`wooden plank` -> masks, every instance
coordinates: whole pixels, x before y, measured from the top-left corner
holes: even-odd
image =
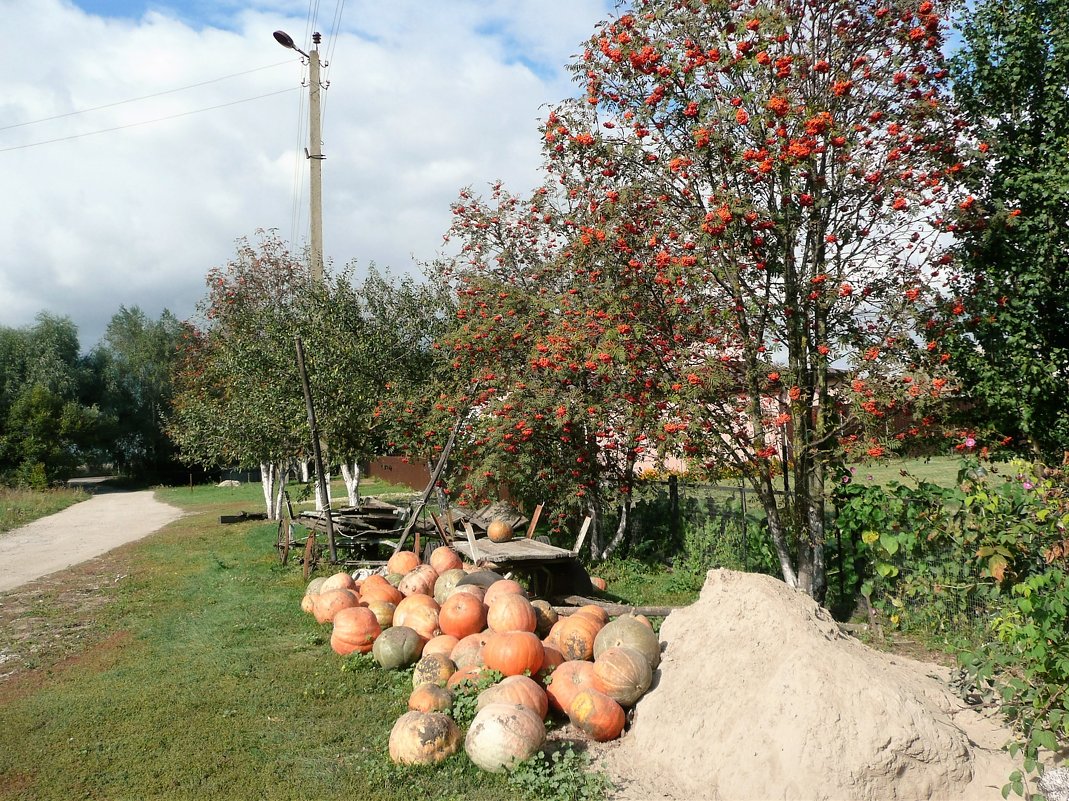
[[[580,532],[575,545],[571,553],[573,556],[579,554],[583,545],[592,521],[591,517],[587,515],[581,527]]]
[[[583,606],[594,605],[603,609],[611,616],[616,616],[628,614],[640,614],[648,616],[665,617],[682,606],[635,606],[612,603],[596,599],[587,598],[582,596],[567,596],[562,599],[570,606],[554,606],[553,609],[560,615],[570,615]]]
[[[486,538],[480,538],[476,540],[469,538],[469,544],[474,541],[476,551],[481,558],[497,562],[518,561],[548,561],[573,558],[572,552],[534,539],[529,540],[525,539],[513,540],[502,543],[496,543]],[[456,543],[457,547],[465,543]],[[469,529],[471,524],[466,524]]]
[[[464,523],[469,549],[470,558],[473,563],[478,564],[479,560],[479,551],[477,547],[474,532],[471,524],[469,521],[465,521]]]
[[[449,533],[445,529],[439,517],[432,511],[430,515],[433,523],[444,543],[451,546],[453,541]]]
[[[539,503],[534,512],[526,533],[526,539],[530,539],[532,538],[544,505],[545,504]]]

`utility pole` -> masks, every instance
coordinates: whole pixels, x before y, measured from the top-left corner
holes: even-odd
[[[321,33],[313,32],[313,47],[310,54],[300,50],[288,34],[280,30],[274,32],[273,36],[278,43],[301,54],[309,63],[309,143],[305,153],[310,162],[310,238],[309,271],[312,282],[319,284],[325,283],[322,211],[322,144],[321,84],[320,69],[326,65],[321,62],[318,48],[321,43]],[[325,471],[323,453],[327,451],[325,439],[320,437],[314,418],[311,395],[304,363],[303,346],[298,336],[297,347],[299,366],[303,379],[316,463],[318,493],[326,515],[331,562],[335,561],[333,530],[331,521],[329,480]]]
[[[295,50],[307,59],[309,66],[309,144],[306,150],[306,156],[311,161],[310,168],[310,255],[309,268],[312,279],[318,282],[324,281],[324,262],[322,208],[322,162],[325,158],[322,152],[321,82],[320,71],[323,65],[320,60],[318,48],[321,42],[321,35],[318,31],[313,34],[313,48],[309,54],[297,48],[292,38],[283,31],[275,31],[273,37],[284,47]]]
[[[310,163],[310,272],[313,281],[323,282],[324,277],[323,225],[322,221],[322,162],[324,158],[322,151],[320,61],[318,47],[321,41],[321,34],[316,31],[313,35],[314,46],[309,55],[309,88],[310,92],[309,113],[309,145],[308,156]]]

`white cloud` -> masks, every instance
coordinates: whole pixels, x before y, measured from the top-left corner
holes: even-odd
[[[307,50],[306,6],[272,0],[209,4],[211,18],[196,15],[196,2],[172,11],[158,4],[137,19],[95,17],[62,0],[0,0],[7,36],[0,60],[6,84],[0,100],[0,297],[0,326],[26,326],[40,310],[69,315],[78,324],[84,348],[92,346],[119,305],[138,305],[154,317],[166,306],[181,317],[189,315],[204,290],[203,275],[231,257],[235,239],[272,227],[300,248],[307,232],[307,173],[299,131],[306,131],[307,102],[299,85],[305,68],[272,40],[271,31],[282,28]],[[606,13],[607,0],[401,0],[389,3],[349,0],[338,36],[324,39],[322,54],[330,57],[324,106],[324,250],[337,266],[354,259],[404,272],[434,257],[449,222],[449,204],[463,185],[481,188],[498,177],[517,190],[531,188],[540,180],[537,123],[546,105],[576,92],[563,66]],[[199,87],[30,125],[19,124],[201,83]],[[274,92],[282,94],[149,124],[142,123]],[[328,35],[333,6],[317,26]],[[78,137],[33,147],[19,147],[66,137]],[[275,64],[228,80],[215,79]]]

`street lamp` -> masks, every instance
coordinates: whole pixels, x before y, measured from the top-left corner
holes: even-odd
[[[309,145],[305,153],[311,161],[310,170],[310,273],[313,280],[322,281],[324,277],[323,235],[322,224],[322,162],[324,158],[322,151],[321,118],[321,92],[320,73],[321,63],[317,46],[321,43],[321,34],[317,32],[313,34],[313,48],[309,54],[297,48],[291,36],[280,30],[273,33],[275,40],[282,46],[296,51],[306,58],[309,64]]]

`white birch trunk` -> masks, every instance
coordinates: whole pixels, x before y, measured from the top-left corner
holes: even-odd
[[[343,462],[341,465],[341,470],[347,493],[348,504],[352,507],[360,506],[359,485],[361,474],[359,464],[355,461],[351,463]]]
[[[278,519],[276,511],[275,494],[277,466],[275,462],[260,462],[261,481],[266,511],[269,520],[274,520]]]
[[[324,479],[327,495],[326,499],[323,498],[320,483],[317,476],[315,483],[315,500],[316,510],[321,511],[326,508],[326,501],[329,501],[331,497],[331,474],[328,468],[325,473]]]
[[[288,465],[282,468],[279,472],[276,488],[273,501],[275,514],[269,519],[280,520],[282,517],[282,507],[284,500],[284,493],[288,481],[290,470]]]
[[[304,483],[308,483],[310,479],[310,465],[309,461],[305,459],[300,459],[300,469],[301,481]]]

